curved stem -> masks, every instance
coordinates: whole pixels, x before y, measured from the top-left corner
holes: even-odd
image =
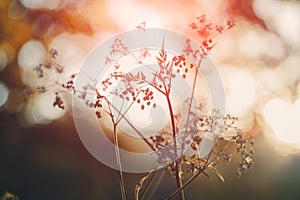
[[[201,54],[201,57],[196,68],[196,70],[193,82],[191,98],[190,99],[188,110],[188,114],[186,122],[190,121],[189,120],[192,107],[192,103],[194,96],[195,89],[198,75],[200,66],[204,57]],[[182,142],[182,148],[181,152],[182,154],[185,148],[185,142],[187,135],[186,137],[187,130],[188,128],[186,127],[183,137]]]
[[[124,179],[123,174],[122,166],[120,156],[120,152],[119,145],[118,141],[117,128],[116,124],[114,124],[114,129],[113,127],[114,135],[115,149],[117,164],[119,166],[120,182],[120,188],[121,192],[122,200],[126,200],[126,195]]]
[[[151,193],[148,198],[148,200],[150,200],[156,191],[158,187],[162,181],[164,176],[165,176],[166,172],[166,169],[164,169],[160,175]]]
[[[120,180],[120,188],[121,192],[122,200],[126,200],[126,194],[124,180],[123,175],[122,164],[121,166],[120,152],[118,139],[117,130],[117,123],[116,125],[115,121],[111,107],[108,100],[105,98],[107,103],[108,103],[109,114],[111,118],[111,120],[113,124],[113,132],[114,140],[115,146],[114,144],[115,149],[115,153],[117,164],[119,168]]]
[[[177,153],[177,145],[176,132],[176,128],[175,124],[174,115],[172,104],[169,96],[169,92],[166,96],[167,101],[169,110],[170,117],[172,128],[172,132],[173,140],[174,144],[173,145],[175,157],[177,158],[178,154]]]
[[[182,185],[183,186],[179,188],[168,197],[164,200],[169,200],[173,199],[177,194],[178,196],[178,193],[183,191],[190,183],[198,177],[201,173],[205,173],[204,170],[205,172],[205,168],[202,168],[187,181]]]
[[[156,152],[155,148],[153,146],[141,132],[135,128],[135,127],[120,111],[120,115],[128,124],[143,140],[152,150]],[[106,97],[105,99],[108,105],[112,107],[112,108],[118,112],[119,111],[117,107],[116,109],[116,105],[115,107],[111,102],[110,103]]]
[[[175,174],[176,178],[177,188],[181,188],[183,183],[182,184],[181,174],[180,176],[181,168],[178,161],[177,160],[178,156],[177,149],[176,129],[175,121],[174,118],[174,114],[172,104],[170,98],[170,93],[167,93],[166,96],[167,101],[169,110],[171,123],[172,127],[173,141],[174,144],[173,145],[175,157],[176,161],[174,161],[175,167]],[[184,192],[183,190],[180,191],[181,195],[181,199],[183,200],[185,199]]]
[[[158,171],[149,171],[154,173],[151,173],[151,175],[150,179],[147,183],[141,195],[141,200],[143,200],[144,199],[147,192],[151,184],[152,183],[157,172]]]

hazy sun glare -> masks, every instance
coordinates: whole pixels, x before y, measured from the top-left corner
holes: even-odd
[[[267,103],[263,111],[263,115],[266,121],[271,128],[275,137],[276,138],[271,138],[279,141],[280,142],[287,143],[291,145],[291,147],[298,148],[300,151],[300,125],[299,121],[300,117],[300,98],[293,103],[289,103],[284,101],[280,99],[273,99]]]

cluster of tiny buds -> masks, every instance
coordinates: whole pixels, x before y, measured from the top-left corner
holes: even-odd
[[[110,55],[116,54],[120,54],[125,55],[128,53],[128,49],[126,45],[125,45],[121,39],[117,38],[113,41],[113,43],[110,47]]]
[[[253,165],[254,164],[253,159],[251,156],[254,154],[254,148],[253,150],[254,140],[252,135],[249,139],[242,138],[244,137],[241,135],[239,135],[235,137],[235,141],[237,145],[237,152],[240,153],[241,157],[241,162],[239,163],[239,167],[237,171],[237,175],[240,176],[241,176],[242,173],[244,173],[250,169]]]
[[[194,64],[192,63],[188,65],[187,65],[186,61],[185,56],[181,55],[177,56],[174,56],[173,59],[175,69],[177,73],[182,75],[182,79],[183,78],[185,79],[187,76],[188,71],[194,67]]]
[[[141,101],[141,99],[133,99],[139,104],[141,104],[141,109],[144,110],[145,106],[146,104],[146,106],[150,106],[152,105],[154,109],[156,107],[156,103],[152,103],[153,99],[154,99],[153,92],[153,91],[148,88],[150,87],[148,87],[145,89],[139,90],[143,93],[143,97]]]
[[[201,141],[202,141],[201,137],[198,135],[196,135],[193,139],[193,140],[190,146],[191,146],[191,148],[195,151],[199,150],[198,149],[198,145],[199,146]]]
[[[167,136],[167,133],[165,131],[162,133],[154,136],[150,136],[150,140],[152,141],[153,147],[157,148],[155,149],[160,149],[170,144],[170,141]]]
[[[55,101],[53,103],[53,107],[54,107],[58,106],[59,108],[64,109],[65,107],[63,103],[62,99],[58,94],[58,92],[56,92],[55,95]]]

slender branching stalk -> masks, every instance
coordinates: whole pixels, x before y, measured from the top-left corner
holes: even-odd
[[[194,104],[195,92],[201,65],[216,44],[214,38],[225,31],[233,28],[235,24],[233,20],[227,20],[226,25],[214,25],[208,22],[205,15],[197,17],[197,22],[190,23],[190,27],[201,36],[200,46],[196,49],[192,48],[190,40],[186,40],[186,47],[183,55],[175,55],[170,58],[164,48],[165,38],[163,39],[161,48],[156,58],[157,67],[144,64],[143,60],[131,53],[123,42],[117,38],[112,45],[108,55],[116,54],[130,57],[151,71],[150,76],[142,71],[134,72],[122,71],[118,63],[115,63],[115,70],[102,79],[101,85],[96,87],[98,81],[92,80],[86,72],[81,71],[88,84],[80,88],[75,88],[76,73],[61,83],[58,78],[52,79],[46,72],[52,69],[59,75],[63,73],[63,67],[56,63],[58,51],[51,49],[49,62],[41,64],[34,69],[38,76],[51,84],[38,86],[25,91],[28,96],[34,93],[44,93],[51,88],[55,87],[59,88],[55,93],[54,107],[66,109],[61,95],[68,92],[76,96],[84,102],[87,107],[94,110],[97,117],[101,119],[103,113],[107,115],[112,124],[112,130],[115,155],[120,177],[120,188],[122,200],[127,200],[120,150],[119,131],[121,122],[126,122],[129,127],[138,134],[144,142],[158,157],[157,165],[161,165],[161,160],[167,164],[159,175],[156,169],[151,170],[136,184],[134,196],[136,200],[151,199],[162,182],[165,175],[169,172],[173,175],[176,183],[176,190],[167,196],[166,200],[170,200],[176,197],[185,200],[185,189],[201,174],[210,178],[208,170],[213,171],[221,181],[225,181],[223,175],[216,167],[223,163],[229,163],[233,157],[240,156],[241,160],[236,174],[240,175],[248,170],[254,164],[251,156],[254,152],[252,147],[254,143],[252,136],[248,139],[236,124],[238,118],[228,115],[222,116],[218,110],[214,109],[210,115],[206,115]],[[141,112],[147,106],[156,107],[156,94],[162,95],[166,102],[166,106],[168,110],[169,124],[148,139],[126,116],[135,104],[140,106]],[[185,78],[192,77],[192,92],[186,101],[187,111],[183,128],[179,128],[180,114],[177,114],[172,99],[173,86],[172,81],[177,77]],[[206,156],[201,157],[200,146],[205,135],[210,135],[213,139],[214,146]],[[215,132],[220,126],[221,132],[231,131],[234,135],[225,137],[220,136]],[[191,155],[184,155],[187,143],[193,152]],[[112,97],[120,98],[121,102],[119,106],[112,103]],[[158,151],[168,146],[168,153]],[[107,57],[107,62],[116,62],[113,58]],[[232,145],[236,146],[235,152],[230,150]],[[179,129],[184,133],[179,137]],[[191,70],[194,74],[188,76]],[[120,83],[116,88],[114,83]],[[178,146],[182,145],[179,153]],[[86,96],[93,96],[92,100]],[[221,119],[223,124],[219,124]],[[188,61],[192,64],[187,65]]]

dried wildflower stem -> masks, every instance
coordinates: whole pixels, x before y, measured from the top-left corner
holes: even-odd
[[[125,118],[126,113],[128,112],[134,103],[134,102],[133,100],[123,113],[121,113],[124,103],[124,98],[121,105],[121,108],[120,109],[116,109],[117,113],[118,111],[118,116],[116,122],[116,124],[120,124],[119,123],[123,118]],[[137,97],[139,96],[140,92],[141,91],[139,91],[136,96]]]
[[[152,198],[152,197],[156,191],[158,187],[162,181],[165,175],[166,175],[166,170],[167,172],[166,168],[165,168],[160,175],[152,191],[147,200],[151,200]]]
[[[40,79],[42,77],[52,83],[49,87],[56,85],[60,86],[65,90],[75,93],[79,92],[78,97],[85,101],[86,105],[91,108],[95,108],[97,117],[101,118],[100,110],[106,113],[111,120],[113,127],[113,140],[115,148],[115,155],[120,175],[120,187],[122,199],[126,200],[126,194],[122,167],[118,135],[118,125],[123,120],[140,136],[151,149],[155,152],[164,146],[163,142],[154,139],[152,144],[125,116],[127,112],[131,109],[134,102],[141,103],[141,109],[144,110],[145,104],[150,105],[153,98],[153,89],[162,94],[166,100],[169,112],[171,127],[167,132],[168,142],[173,140],[173,145],[169,151],[174,159],[162,172],[157,179],[158,174],[154,171],[148,172],[135,187],[135,198],[139,200],[139,193],[144,183],[146,184],[141,196],[143,200],[148,193],[149,188],[153,188],[148,199],[151,199],[159,186],[165,175],[167,170],[170,170],[176,180],[177,186],[176,190],[167,199],[172,199],[176,197],[185,200],[184,190],[194,179],[201,174],[211,178],[204,170],[213,170],[220,179],[224,181],[223,176],[215,166],[225,161],[230,163],[231,157],[236,153],[231,153],[225,152],[229,145],[221,146],[221,150],[217,150],[219,138],[215,135],[215,143],[214,147],[205,158],[200,158],[200,154],[198,146],[201,140],[201,129],[190,135],[188,129],[191,118],[193,117],[192,110],[195,106],[193,101],[200,67],[204,58],[209,54],[211,50],[216,44],[212,39],[222,33],[225,29],[223,25],[217,25],[214,29],[212,23],[207,22],[205,14],[196,19],[200,22],[191,24],[192,29],[196,30],[200,36],[204,38],[200,46],[201,51],[192,48],[188,39],[186,42],[187,47],[183,51],[186,55],[175,56],[168,61],[166,52],[164,49],[165,38],[163,38],[161,50],[156,58],[159,69],[158,71],[146,64],[134,54],[129,52],[127,47],[118,37],[111,46],[110,55],[116,54],[128,55],[153,72],[153,79],[149,80],[141,70],[136,74],[130,72],[126,73],[115,71],[106,79],[102,82],[103,92],[111,85],[113,80],[117,80],[121,78],[125,88],[118,90],[113,90],[107,95],[115,95],[123,100],[120,107],[116,107],[110,99],[105,95],[100,95],[95,87],[97,80],[91,79],[88,75],[83,72],[83,74],[89,78],[88,82],[93,81],[92,85],[88,84],[82,88],[83,92],[75,90],[74,83],[74,79],[75,75],[72,75],[70,80],[63,84],[60,84],[57,77],[56,81],[52,81],[43,71],[52,68],[60,75],[63,71],[63,67],[55,63],[55,59],[58,54],[56,50],[50,50],[51,62],[47,64],[42,64],[34,69]],[[185,130],[182,138],[178,137],[177,121],[174,112],[170,94],[172,87],[172,79],[177,76],[173,72],[173,67],[178,69],[175,71],[185,79],[189,68],[185,68],[185,73],[178,68],[186,67],[185,56],[189,56],[190,52],[195,60],[190,66],[191,69],[196,65],[190,97],[187,101],[188,105],[188,110]],[[247,141],[240,135],[231,139],[238,145],[237,152],[241,154],[240,173],[249,169],[252,164],[252,159],[250,156],[254,151],[247,152]],[[193,149],[197,152],[187,160],[184,155],[185,142],[189,136],[193,136],[194,133],[198,138],[193,138],[193,142],[197,145]],[[58,94],[66,91],[56,92],[56,98],[53,106],[65,109],[62,99]],[[96,92],[97,97],[96,102],[91,102],[87,99],[85,99],[86,95],[95,95]],[[207,130],[214,131],[213,124],[213,118],[209,118]],[[231,29],[235,25],[233,20],[227,20],[227,30]],[[45,86],[35,88],[38,93],[43,93],[47,90]],[[184,182],[185,178],[184,164],[189,165],[186,172],[189,179]],[[132,101],[127,108],[123,111],[125,99],[128,103],[132,97]],[[177,140],[181,140],[181,154],[179,155],[178,145]],[[103,99],[107,104],[109,108],[103,109],[102,107]],[[134,82],[141,87],[133,88],[132,82]],[[115,61],[113,58],[107,57],[107,62]],[[140,92],[143,97],[142,102],[140,98],[136,100]],[[118,70],[120,66],[116,64],[114,69]],[[227,126],[231,127],[233,122]],[[147,89],[142,88],[147,85]],[[153,104],[154,109],[157,104]],[[191,176],[187,174],[193,172]],[[90,89],[92,93],[88,93]],[[212,33],[217,31],[217,34]],[[116,116],[113,115],[116,111]],[[129,93],[131,95],[125,96]]]
[[[175,191],[168,197],[164,200],[170,200],[177,196],[181,191],[182,191],[194,180],[195,180],[202,172],[203,174],[206,169],[206,167],[204,167],[202,168],[188,180],[182,185],[183,186],[179,188]]]
[[[140,59],[136,57],[133,53],[129,53],[130,57],[131,55],[133,59],[134,58],[139,64],[141,64],[145,67],[146,67],[153,72],[155,72],[155,71],[152,67],[147,64],[146,64]]]
[[[120,113],[122,112],[117,108],[110,102],[105,98],[108,105],[109,105],[120,114],[120,119],[118,121],[119,124],[121,118],[125,120],[132,129],[137,133],[150,148],[154,151],[155,151],[154,147],[153,146],[141,132],[135,128],[135,127],[126,117],[124,113]]]
[[[120,181],[120,187],[122,198],[122,200],[126,200],[126,194],[124,180],[122,168],[120,156],[120,152],[118,140],[117,130],[117,126],[115,124],[114,127],[114,134],[115,150],[117,163],[119,167]]]
[[[180,191],[184,191],[184,189],[202,173],[208,177],[209,177],[208,174],[205,173],[205,171],[208,167],[208,165],[211,165],[211,162],[209,162],[210,158],[213,153],[213,148],[209,153],[206,159],[206,161],[204,165],[188,180],[179,188],[177,188],[177,190],[173,192],[170,196],[165,199],[166,200],[170,200],[174,198],[180,193],[182,192]]]
[[[206,161],[204,165],[188,180],[183,184],[181,188],[179,188],[170,195],[166,200],[170,200],[174,198],[183,190],[194,180],[201,174],[203,174],[208,177],[209,177],[208,174],[205,173],[205,170],[209,169],[213,169],[217,174],[222,181],[224,181],[217,170],[215,166],[221,163],[219,159],[229,147],[230,146],[230,142],[228,142],[225,146],[225,147],[218,151],[214,151],[214,149],[212,149],[206,159]],[[234,155],[232,154],[226,154],[225,152],[225,155],[228,155],[228,158],[232,157]],[[221,161],[226,161],[227,163],[231,161],[229,160],[227,160],[227,158]],[[214,156],[212,159],[211,156],[214,155]],[[217,144],[214,146],[217,147]],[[235,154],[237,153],[236,151]]]
[[[163,92],[162,92],[166,98],[168,106],[171,123],[172,129],[173,142],[174,154],[176,159],[173,163],[175,168],[175,174],[177,186],[177,188],[181,188],[183,183],[182,182],[181,173],[180,160],[181,159],[177,160],[178,156],[177,147],[177,140],[176,135],[177,131],[176,129],[175,118],[173,110],[172,101],[171,103],[170,95],[172,83],[173,71],[173,61],[172,61],[169,72],[167,72],[168,76],[168,79],[163,79],[162,74],[159,74],[160,79],[161,78],[163,86],[165,91]],[[165,41],[165,37],[164,36],[162,43],[162,45],[160,55],[162,59],[160,63],[159,64],[162,69],[167,69],[167,66],[169,66],[169,62],[168,64],[166,63],[167,59],[167,54],[164,48]],[[184,192],[185,191],[181,190],[181,199],[184,200],[185,198]],[[167,80],[169,81],[169,84],[166,83]],[[160,59],[157,60],[160,61]]]
[[[173,139],[174,147],[173,145],[175,157],[177,160],[178,155],[177,150],[177,144],[176,133],[176,129],[174,117],[173,109],[170,98],[169,94],[171,93],[167,92],[166,97],[168,105],[170,117],[172,127]],[[175,170],[175,174],[177,186],[179,188],[183,187],[182,186],[182,181],[180,173],[181,171],[179,163],[180,162],[176,160],[175,162],[174,160]],[[181,190],[181,199],[183,200],[185,199],[184,192],[185,191]]]
[[[173,145],[175,157],[177,158],[178,155],[177,150],[177,146],[176,131],[175,123],[174,119],[174,115],[172,106],[171,101],[169,96],[169,92],[166,96],[167,101],[169,109],[170,118],[172,127],[173,140],[174,144]]]
[[[209,165],[213,165],[209,160],[213,152],[212,150],[211,150],[204,165],[188,180],[179,188],[175,191],[168,197],[164,200],[170,200],[174,198],[182,191],[193,181],[201,174],[203,174],[208,177],[210,176],[204,171],[207,170],[209,167]]]
[[[118,167],[119,165],[120,182],[120,188],[121,192],[122,200],[126,200],[126,194],[124,180],[122,166],[120,156],[120,152],[118,139],[117,126],[118,125],[115,121],[111,107],[112,106],[108,106],[109,110],[109,115],[113,124],[113,132],[115,147],[115,154],[117,162]]]
[[[148,191],[148,190],[150,187],[150,186],[152,183],[157,172],[157,170],[155,171],[151,170],[150,173],[149,171],[145,177],[144,176],[139,185],[139,189],[136,192],[136,199],[138,200],[139,192],[139,191],[143,184],[147,179],[149,179],[141,195],[141,199],[144,199],[145,196]],[[151,178],[150,176],[151,174]]]
[[[190,101],[188,105],[188,109],[187,120],[186,119],[187,123],[189,121],[192,107],[192,103],[194,96],[194,92],[196,87],[197,79],[199,71],[199,69],[203,60],[204,56],[203,57],[202,53],[199,61],[195,70],[196,70],[193,80],[192,90],[191,95]],[[182,152],[182,155],[185,148],[185,139],[186,141],[188,127],[186,127],[185,130],[185,132],[183,136],[182,143],[182,147],[181,154]]]
[[[142,200],[144,199],[147,192],[150,187],[150,186],[154,180],[154,178],[156,175],[158,171],[155,171],[151,170],[142,178],[136,186],[135,191],[135,199],[138,200],[139,200],[139,195],[140,190],[142,187],[144,183],[147,179],[149,179],[141,195],[141,197],[140,199]],[[151,193],[147,199],[149,199],[150,200],[156,191],[166,173],[167,169],[165,167],[162,172],[159,176],[158,180],[157,180],[155,185]]]

